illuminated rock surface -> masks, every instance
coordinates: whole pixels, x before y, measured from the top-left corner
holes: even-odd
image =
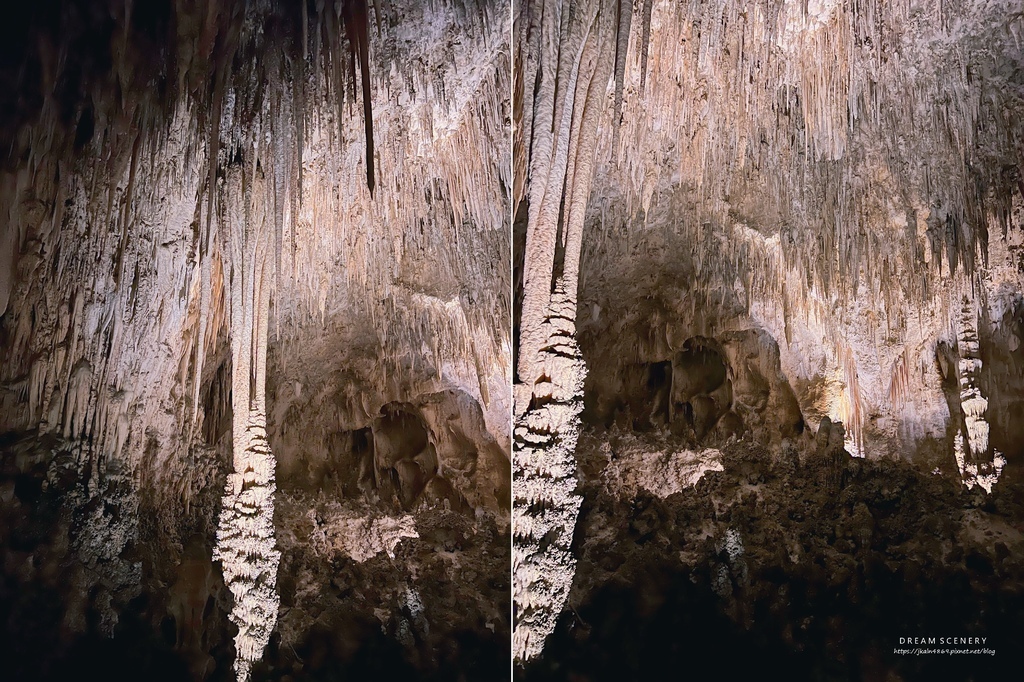
[[[463,668],[480,677],[507,670],[510,476],[509,111],[508,5],[498,2],[192,2],[105,0],[21,5],[6,17],[0,111],[0,422],[5,529],[2,615],[15,659],[12,680],[91,675],[115,661],[133,679],[272,679],[331,675],[452,679]]]
[[[1024,439],[1024,195],[1024,16],[1014,0],[857,2],[777,0],[761,2],[525,2],[514,35],[515,260],[517,345],[517,416],[583,401],[570,438],[551,445],[516,432],[516,483],[557,467],[559,485],[532,514],[560,518],[561,534],[543,536],[528,514],[539,493],[517,498],[516,649],[525,679],[606,679],[743,678],[795,655],[797,677],[846,680],[841,671],[815,667],[840,655],[852,665],[850,679],[918,679],[933,663],[900,661],[889,655],[901,631],[938,619],[926,602],[957,604],[943,624],[1004,634],[1004,651],[1024,627],[1001,603],[1019,604],[1020,469]],[[566,390],[574,377],[546,370],[545,316],[550,292],[565,292],[572,309],[559,322],[557,345],[574,349],[586,371],[582,390]],[[826,549],[844,518],[881,521],[870,551]],[[927,587],[868,606],[857,591],[905,575],[929,584],[948,579],[948,593]],[[781,590],[820,590],[791,608],[767,594]],[[886,475],[906,480],[905,496],[877,492]],[[739,533],[743,566],[723,549],[730,533]],[[816,571],[835,571],[838,558],[851,563],[834,585]],[[789,559],[787,532],[811,541]],[[770,476],[773,504],[748,476]],[[822,525],[807,529],[786,515],[794,509]],[[928,543],[937,523],[943,551]],[[720,472],[698,455],[712,450]],[[737,481],[735,499],[718,488]],[[676,522],[680,508],[701,510]]]

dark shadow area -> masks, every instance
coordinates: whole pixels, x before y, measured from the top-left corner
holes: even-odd
[[[429,671],[409,660],[401,644],[381,631],[380,624],[370,619],[354,619],[340,628],[320,627],[311,632],[294,652],[281,652],[278,637],[273,638],[262,662],[253,668],[253,682],[264,682],[290,680],[388,680],[411,679],[433,682],[486,681],[508,679],[507,646],[475,632],[456,632],[446,641],[443,649],[435,652],[438,663],[437,669]]]
[[[789,596],[784,607],[767,599],[754,604],[752,625],[748,630],[731,621],[705,575],[683,572],[669,565],[650,566],[634,585],[610,585],[593,594],[577,613],[566,613],[548,644],[543,659],[517,675],[517,680],[544,681],[711,679],[731,680],[777,678],[800,680],[1010,680],[1019,672],[1022,657],[1017,646],[1024,600],[1019,594],[1007,601],[994,595],[979,602],[966,574],[942,584],[924,583],[908,586],[904,570],[889,570],[883,563],[864,566],[850,579],[871,584],[873,593],[856,606],[838,589],[824,589],[813,580],[797,579],[776,571],[767,587]],[[976,633],[975,620],[984,611],[988,647],[997,651],[997,655],[917,656],[893,654],[901,636],[922,632],[921,623],[928,623],[928,633]],[[792,629],[800,630],[800,649],[794,646]]]
[[[903,462],[856,460],[826,441],[781,453],[746,442],[723,447],[723,472],[708,471],[697,485],[660,499],[641,490],[633,497],[610,494],[602,481],[601,442],[610,445],[613,461],[621,443],[606,431],[597,438],[585,434],[578,449],[585,498],[573,546],[579,562],[570,601],[541,657],[515,674],[520,682],[695,679],[894,680],[1004,680],[1016,678],[1024,659],[1018,643],[1024,634],[1024,556],[1013,550],[1024,527],[1024,491],[1017,471],[1008,468],[992,496],[962,490],[954,482]],[[895,653],[897,648],[970,649],[977,653],[917,655]],[[951,637],[986,637],[986,642],[967,645],[940,642]],[[936,638],[933,645],[900,642],[907,637]],[[634,450],[639,447],[636,434],[621,436]]]

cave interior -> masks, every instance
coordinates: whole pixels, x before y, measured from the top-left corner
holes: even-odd
[[[509,5],[489,0],[186,1],[46,0],[5,7],[0,53],[0,549],[0,616],[4,679],[284,680],[289,679],[498,679],[507,672],[510,493],[509,373]]]

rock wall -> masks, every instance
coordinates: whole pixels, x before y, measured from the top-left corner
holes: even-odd
[[[443,540],[416,527],[450,513],[473,540],[467,562],[481,567],[461,588],[487,615],[438,616],[434,582],[415,582],[416,567],[348,574],[345,579],[374,581],[381,603],[334,603],[329,617],[381,618],[397,666],[444,678],[467,657],[500,657],[507,620],[491,585],[509,518],[509,198],[510,194],[508,5],[494,2],[187,3],[110,1],[22,6],[9,17],[15,30],[3,55],[4,102],[0,136],[6,155],[0,167],[0,240],[5,246],[0,278],[0,417],[5,480],[49,486],[43,497],[8,496],[6,511],[37,529],[30,551],[81,576],[70,590],[45,583],[61,600],[35,620],[40,641],[52,645],[52,662],[25,663],[24,678],[49,677],[82,661],[93,636],[177,662],[165,675],[221,680],[237,658],[239,679],[359,667],[349,654],[381,629],[356,627],[345,646],[315,660],[281,653],[311,637],[318,615],[273,626],[296,602],[293,582],[275,585],[280,566],[307,565],[306,584],[335,580],[334,554],[306,543],[307,513],[330,507],[338,518],[364,519],[371,528],[398,523],[419,543],[410,557],[426,558]],[[430,623],[435,640],[464,629],[468,648],[438,657],[420,637],[400,635],[401,606],[383,598],[408,583],[419,624]],[[403,425],[385,424],[394,405],[406,406],[422,423],[430,449],[385,458],[383,441],[405,438]],[[209,603],[186,609],[187,574],[201,553],[215,568]],[[373,487],[361,488],[361,443],[352,435],[377,428],[382,456],[368,468]],[[8,596],[51,578],[24,572],[17,560],[7,575]],[[80,516],[91,521],[73,524],[69,546],[60,531]],[[310,472],[333,470],[336,487]],[[202,613],[203,633],[195,636],[195,608]],[[260,528],[246,525],[256,509]],[[191,537],[204,538],[189,555]]]

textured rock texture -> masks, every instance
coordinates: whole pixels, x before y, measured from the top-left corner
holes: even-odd
[[[558,482],[542,500],[536,483],[516,488],[517,514],[560,518],[560,532],[541,540],[530,520],[517,517],[516,551],[547,558],[552,587],[524,569],[517,585],[517,657],[536,658],[558,618],[582,627],[585,588],[571,588],[567,616],[563,590],[587,546],[588,488],[575,489],[576,468],[571,443],[625,430],[656,441],[648,458],[652,469],[689,479],[689,455],[730,444],[799,466],[833,490],[847,479],[846,458],[866,459],[866,468],[911,467],[917,476],[936,471],[956,484],[934,498],[940,518],[963,495],[997,495],[1022,461],[1021,398],[1024,365],[1019,334],[1024,312],[1024,156],[1024,13],[1012,0],[857,2],[774,0],[760,2],[525,2],[516,18],[513,90],[518,414],[583,402],[579,422],[517,437],[516,482],[532,476]],[[538,350],[548,346],[577,350],[574,367],[587,367],[582,390],[566,390],[581,376],[547,371]],[[545,309],[553,291],[572,303],[554,343],[545,339]],[[636,465],[625,463],[611,467],[621,478],[612,498],[643,488]],[[605,667],[628,677],[645,668],[638,658]],[[528,670],[548,670],[571,651],[562,647]],[[851,496],[875,515],[874,499],[855,486]],[[750,543],[741,524],[738,531],[749,567]],[[598,666],[573,674],[604,678]],[[527,602],[544,617],[525,618]],[[730,582],[743,571],[727,564]],[[571,584],[586,585],[589,568]]]
[[[505,572],[510,499],[509,205],[510,201],[508,5],[497,2],[241,2],[104,1],[27,4],[12,11],[5,29],[0,127],[0,414],[5,482],[23,481],[2,503],[33,535],[3,548],[65,567],[76,578],[60,586],[15,557],[6,569],[4,616],[15,651],[26,638],[52,654],[18,663],[23,680],[99,663],[88,651],[138,650],[125,664],[135,677],[214,679],[274,677],[346,671],[360,677],[363,645],[393,647],[387,664],[448,680],[466,659],[485,669],[500,659],[507,618],[490,576]],[[403,544],[379,540],[393,552],[418,535],[411,552],[389,570],[335,572],[332,555],[288,523],[305,526],[308,513],[335,504],[338,518],[361,519],[375,529],[398,523]],[[485,611],[456,616],[406,562],[442,549],[423,528],[443,513],[474,537],[466,563],[477,566],[462,595]],[[356,605],[333,600],[310,618],[281,620],[294,605],[294,581],[283,571],[308,561],[307,581],[378,581]],[[311,658],[299,654],[320,619],[334,619],[342,642]],[[431,639],[400,635],[405,602],[418,604],[413,624],[430,623]],[[441,654],[437,647],[455,630],[465,635],[466,648]],[[52,600],[50,609],[32,609],[26,600],[37,594]],[[380,626],[363,627],[381,609]]]
[[[743,441],[719,442],[721,470],[707,472],[694,484],[686,472],[676,479],[676,491],[665,497],[623,484],[619,473],[642,453],[661,458],[669,446],[659,436],[615,430],[582,433],[577,451],[584,502],[579,519],[576,578],[565,610],[542,655],[518,675],[523,680],[663,678],[681,669],[696,677],[735,679],[781,675],[824,680],[901,679],[999,679],[1012,676],[1021,663],[1015,640],[1023,630],[1021,584],[1024,556],[1020,478],[1003,478],[990,494],[966,491],[949,474],[935,476],[927,468],[900,461],[855,458],[839,449],[838,459],[810,438],[781,450]],[[901,656],[899,637],[984,636],[995,655]]]
[[[761,6],[654,3],[648,39],[641,22],[633,21],[624,76],[621,120],[613,118],[617,99],[608,85],[587,223],[594,230],[584,249],[578,324],[582,336],[636,327],[636,361],[667,360],[688,338],[753,327],[766,330],[779,345],[782,362],[810,425],[825,415],[846,424],[852,452],[902,454],[926,437],[945,437],[951,412],[935,368],[938,345],[947,343],[965,359],[979,352],[957,340],[965,321],[985,340],[1021,302],[1019,152],[1021,148],[1020,9],[1005,3],[839,3],[777,2]],[[980,423],[971,457],[988,463],[1008,445],[979,438],[986,406],[961,400],[951,418]]]
[[[612,69],[611,49],[620,19],[599,2],[584,2],[565,7],[560,3],[525,3],[516,23],[517,55],[513,88],[516,98],[515,201],[527,208],[525,235],[519,259],[523,271],[519,315],[518,354],[515,386],[514,557],[515,658],[525,661],[539,653],[564,603],[574,570],[570,545],[580,498],[574,494],[574,458],[585,366],[575,340],[582,233],[591,186],[598,121],[605,87]]]

